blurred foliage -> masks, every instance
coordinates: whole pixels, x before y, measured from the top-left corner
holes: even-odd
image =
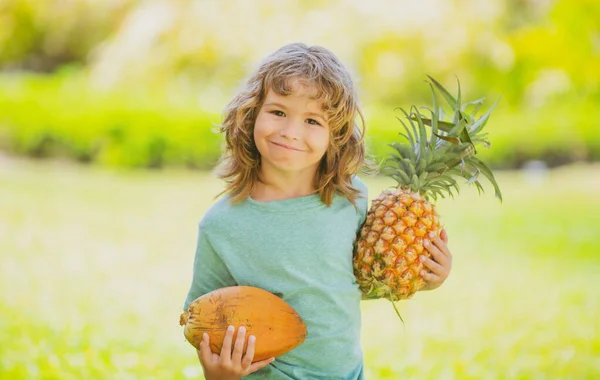
[[[0,148],[13,154],[42,158],[49,157],[63,157],[82,162],[94,162],[110,166],[147,167],[180,166],[195,168],[210,168],[217,162],[221,149],[221,136],[217,133],[220,113],[206,111],[201,102],[190,94],[183,94],[176,89],[169,92],[124,90],[105,93],[89,92],[84,79],[68,74],[50,76],[25,76],[1,78],[0,101]],[[597,126],[597,119],[589,116],[599,113],[592,99],[575,105],[557,103],[545,109],[530,113],[508,110],[494,112],[488,127],[493,148],[481,150],[480,155],[494,167],[516,167],[531,159],[542,159],[552,166],[579,160],[600,160],[600,130]],[[394,118],[401,114],[390,107],[378,106],[365,108],[368,130],[367,143],[372,154],[380,161],[390,152],[388,142],[400,139],[401,124]],[[488,99],[484,106],[491,106],[494,99]]]
[[[491,148],[478,148],[478,156],[495,168],[512,168],[519,167],[530,160],[542,160],[551,167],[577,161],[600,161],[600,128],[598,128],[598,118],[600,114],[597,108],[597,102],[589,100],[574,105],[558,103],[535,112],[525,112],[517,110],[507,110],[500,106],[495,109],[486,128],[491,140]],[[404,116],[398,111],[388,108],[366,109],[368,124],[368,133],[367,140],[372,154],[380,160],[392,151],[387,142],[396,140],[405,141],[399,135],[401,124],[394,118]],[[486,99],[483,109],[492,106],[494,99]]]
[[[56,75],[51,77],[32,76],[6,79],[0,93],[0,109],[9,110],[0,115],[0,147],[12,153],[41,158],[55,156],[60,156],[83,162],[92,161],[111,166],[148,167],[159,167],[170,165],[204,168],[212,167],[217,161],[220,150],[219,137],[216,133],[219,115],[198,111],[195,104],[190,104],[190,99],[170,99],[150,93],[136,91],[100,94],[87,92],[80,80],[68,75],[68,80]]]
[[[210,167],[219,155],[220,137],[212,133],[219,114],[247,74],[262,57],[287,42],[298,40],[327,46],[345,61],[357,81],[361,100],[367,110],[368,133],[372,150],[378,158],[386,153],[386,144],[397,137],[394,107],[429,103],[429,92],[422,79],[429,73],[449,86],[459,77],[467,99],[486,96],[489,103],[503,97],[488,126],[493,149],[485,153],[496,166],[516,166],[529,159],[542,159],[553,165],[576,160],[595,160],[600,157],[599,120],[600,79],[600,2],[593,0],[570,1],[564,0],[454,1],[431,0],[422,2],[375,0],[369,2],[336,0],[324,4],[312,1],[265,2],[189,0],[121,1],[63,0],[0,0],[0,98],[0,147],[11,152],[42,157],[60,155],[80,160],[134,166],[188,165]],[[30,75],[30,71],[48,73],[44,75]]]
[[[89,53],[106,39],[113,31],[117,30],[123,18],[133,5],[133,1],[117,1],[111,0],[100,3],[92,0],[55,0],[49,1],[27,0],[0,0],[0,67],[7,69],[22,69],[46,72],[51,72],[66,64],[77,65],[87,62]]]

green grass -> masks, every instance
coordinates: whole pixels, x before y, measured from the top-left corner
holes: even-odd
[[[158,172],[116,171],[60,163],[0,160],[0,379],[181,379],[201,377],[201,369],[177,322],[190,279],[197,223],[222,185],[207,173],[176,171]],[[506,199],[502,205],[490,193],[480,197],[467,188],[455,199],[437,203],[449,236],[455,263],[450,278],[440,289],[419,294],[399,306],[407,325],[402,326],[388,301],[363,302],[363,341],[368,379],[592,379],[600,377],[600,276],[599,242],[600,220],[600,166],[574,166],[555,170],[537,182],[519,172],[503,172],[498,175]],[[385,179],[367,179],[372,196],[391,183]]]

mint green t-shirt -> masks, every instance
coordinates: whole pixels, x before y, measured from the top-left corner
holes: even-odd
[[[278,201],[260,202],[250,198],[233,205],[228,197],[223,197],[210,208],[200,223],[192,282],[184,307],[185,311],[194,299],[218,288],[237,285],[244,285],[262,288],[280,297],[294,308],[306,323],[308,335],[304,343],[291,351],[276,358],[272,364],[244,378],[273,380],[286,379],[327,379],[352,380],[363,379],[363,361],[360,340],[360,305],[361,295],[353,273],[352,264],[353,245],[358,231],[365,218],[367,207],[367,190],[363,182],[355,176],[354,185],[362,194],[355,207],[346,198],[336,195],[330,207],[322,203],[318,195],[313,195]]]

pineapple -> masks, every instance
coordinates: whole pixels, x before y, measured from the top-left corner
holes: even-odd
[[[352,265],[360,288],[367,298],[387,298],[393,302],[409,298],[426,285],[420,273],[424,266],[419,259],[420,254],[432,257],[423,245],[424,239],[431,231],[438,236],[441,230],[439,216],[432,201],[447,195],[454,196],[453,191],[459,192],[457,177],[467,179],[466,183],[475,185],[480,193],[484,191],[478,179],[481,173],[492,183],[497,197],[501,200],[501,193],[493,174],[483,162],[475,157],[477,145],[490,146],[482,130],[497,102],[480,118],[475,117],[483,103],[483,99],[461,104],[461,89],[458,82],[458,94],[456,99],[436,80],[429,76],[433,105],[432,109],[424,108],[431,116],[422,115],[417,107],[412,106],[409,113],[402,109],[405,119],[398,118],[407,133],[400,133],[408,142],[403,144],[395,142],[391,145],[393,152],[385,162],[381,172],[399,182],[396,188],[384,190],[372,203],[358,237]],[[449,121],[438,104],[438,92],[453,111]]]

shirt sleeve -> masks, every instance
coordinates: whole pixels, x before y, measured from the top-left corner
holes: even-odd
[[[214,248],[210,241],[201,222],[198,229],[197,246],[194,261],[192,282],[186,299],[184,305],[184,311],[187,311],[191,302],[203,295],[219,288],[236,285],[236,283],[222,258]]]
[[[360,190],[360,196],[357,200],[357,204],[359,216],[359,219],[357,228],[357,232],[359,231],[366,219],[366,215],[368,210],[368,189],[366,185],[357,175],[354,179],[354,184],[357,189]]]

